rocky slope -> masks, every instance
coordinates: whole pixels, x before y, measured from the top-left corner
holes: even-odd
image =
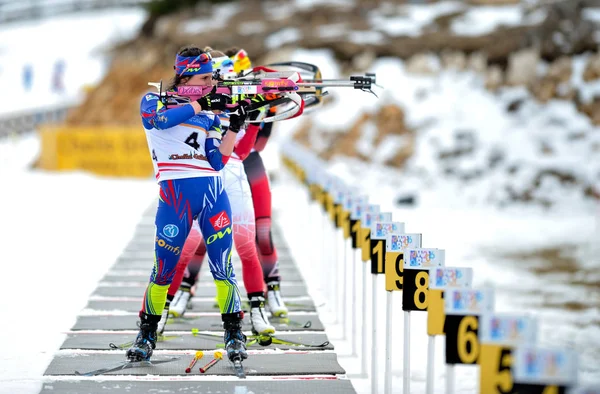
[[[516,3],[514,0],[474,0],[469,3],[444,1],[421,5],[407,5],[402,1],[378,1],[372,0],[312,2],[308,7],[302,2],[247,0],[211,6],[204,3],[195,10],[189,10],[148,22],[137,38],[113,49],[114,62],[104,81],[96,87],[82,106],[71,114],[68,120],[69,124],[139,124],[137,117],[138,98],[147,90],[147,81],[168,80],[171,76],[173,54],[182,46],[192,43],[220,48],[243,46],[257,63],[285,57],[287,48],[327,48],[333,51],[337,60],[346,71],[366,70],[375,58],[389,56],[410,59],[422,53],[438,53],[450,58],[476,52],[483,55],[480,67],[488,69],[492,85],[503,82],[498,72],[509,63],[511,54],[535,44],[539,58],[551,60],[597,47],[597,37],[591,34],[598,25],[583,12],[600,0],[564,0],[547,4],[541,2],[495,7],[480,4]],[[475,21],[487,20],[492,16],[492,24],[479,26]],[[539,94],[548,95],[547,89]]]
[[[538,162],[532,164],[499,141],[482,142],[481,135],[487,128],[484,123],[447,125],[449,136],[432,135],[428,128],[440,119],[422,118],[420,123],[413,120],[422,107],[408,105],[401,100],[384,100],[375,110],[363,110],[351,126],[337,129],[316,141],[313,134],[320,133],[324,126],[308,116],[294,135],[298,141],[318,151],[326,159],[344,155],[397,168],[411,169],[430,178],[445,177],[469,184],[480,183],[491,176],[500,180],[488,199],[501,203],[513,201],[536,202],[548,206],[556,202],[553,184],[572,189],[585,198],[600,199],[600,177],[594,164],[588,172],[564,165],[564,158],[579,154],[592,158],[600,152],[597,127],[600,123],[600,57],[597,52],[600,0],[530,1],[501,0],[443,1],[420,5],[407,5],[400,1],[344,1],[298,2],[248,0],[187,11],[149,22],[137,38],[113,50],[114,62],[104,80],[91,92],[83,105],[69,115],[68,124],[139,126],[139,97],[148,90],[147,81],[168,81],[172,74],[172,57],[179,47],[192,43],[220,48],[238,45],[247,49],[256,64],[287,59],[293,48],[327,48],[344,73],[372,70],[378,59],[389,57],[401,59],[407,77],[428,78],[436,84],[449,76],[476,78],[482,82],[473,89],[493,106],[500,106],[506,119],[531,128],[521,140],[515,137],[513,143],[534,145],[533,152],[519,152],[524,155],[533,154]],[[568,110],[570,116],[534,122],[528,121],[538,112],[548,113],[557,105]],[[443,88],[426,86],[413,91],[413,101],[425,104]],[[561,129],[554,136],[540,132],[540,128]],[[334,95],[327,105],[336,106]],[[462,89],[461,85],[447,85],[452,89]],[[447,118],[457,116],[449,111]]]

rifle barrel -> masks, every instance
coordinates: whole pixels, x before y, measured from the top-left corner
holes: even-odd
[[[304,87],[353,87],[356,85],[356,81],[344,80],[322,80],[314,81],[308,80],[310,81],[306,81],[295,83],[299,86]]]

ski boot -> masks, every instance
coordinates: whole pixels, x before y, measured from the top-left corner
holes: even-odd
[[[175,295],[171,303],[170,310],[170,314],[175,317],[182,317],[185,313],[188,308],[192,309],[191,308],[191,298],[193,295],[189,287],[180,286]]]
[[[288,313],[288,310],[283,301],[280,292],[280,285],[278,281],[267,282],[267,293],[268,307],[272,315],[276,317],[286,317]]]
[[[160,321],[158,323],[157,327],[157,331],[158,335],[162,335],[164,331],[169,317],[170,311],[169,305],[165,305],[165,307],[163,310]]]
[[[157,331],[157,325],[161,317],[160,315],[152,315],[141,312],[139,313],[140,319],[139,326],[140,330],[132,346],[127,350],[126,355],[127,359],[132,362],[139,361],[145,361],[149,360],[156,346],[157,336],[156,329]]]
[[[248,357],[246,349],[246,337],[242,331],[242,326],[243,312],[222,314],[223,325],[225,330],[224,337],[225,348],[228,357],[231,362],[239,361],[240,362]]]
[[[262,293],[253,293],[248,295],[250,302],[250,316],[252,331],[255,335],[272,335],[275,333],[275,329],[269,322],[265,309],[265,299]]]

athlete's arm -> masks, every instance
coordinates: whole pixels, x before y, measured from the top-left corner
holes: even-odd
[[[239,141],[235,147],[234,151],[238,156],[243,161],[249,154],[256,141],[258,133],[261,127],[257,124],[249,124],[246,128],[246,133]]]
[[[147,93],[142,99],[140,109],[143,124],[145,128],[167,129],[173,127],[186,121],[194,116],[198,111],[194,108],[193,104],[187,104],[167,109],[159,99],[158,95],[154,93]],[[200,104],[194,103],[199,108],[200,108]]]
[[[254,145],[254,149],[259,152],[263,151],[271,134],[273,123],[263,123],[261,128],[260,129],[257,133],[258,133],[255,144]]]
[[[205,144],[205,148],[207,159],[212,168],[218,171],[222,169],[226,165],[233,150],[233,145],[235,142],[235,133],[226,133],[226,135],[222,137],[221,123],[217,115],[215,116],[207,136]],[[233,142],[230,142],[231,138],[230,134],[233,135]]]

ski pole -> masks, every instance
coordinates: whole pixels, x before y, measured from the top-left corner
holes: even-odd
[[[216,357],[204,366],[199,369],[200,373],[204,373],[213,366],[219,361],[223,358],[223,356],[222,352],[217,351],[214,353],[214,357]]]
[[[201,351],[197,351],[194,358],[193,359],[188,366],[185,371],[186,373],[190,373],[191,371],[191,370],[199,359],[203,357],[203,352]]]

